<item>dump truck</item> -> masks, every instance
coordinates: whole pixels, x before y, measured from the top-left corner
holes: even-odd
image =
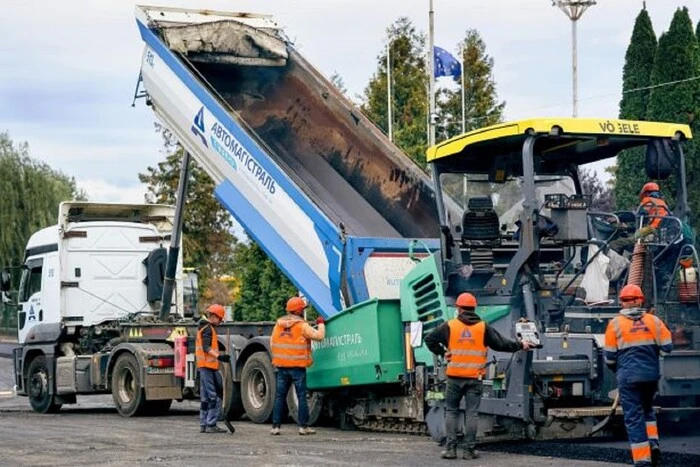
[[[302,57],[271,16],[149,7],[136,7],[137,22],[145,47],[137,92],[216,182],[215,196],[327,320],[327,338],[313,346],[315,364],[307,371],[312,421],[326,415],[340,424],[364,429],[432,434],[439,440],[444,416],[444,363],[434,358],[423,345],[424,335],[455,314],[454,298],[465,290],[477,295],[480,316],[508,336],[539,341],[538,351],[510,356],[492,352],[481,407],[480,435],[483,439],[576,437],[593,434],[615,409],[611,408],[614,380],[603,362],[603,333],[607,320],[617,313],[616,287],[606,286],[604,302],[585,301],[586,284],[601,279],[593,274],[615,237],[628,228],[646,221],[635,213],[595,213],[580,186],[579,166],[615,157],[623,150],[646,147],[649,178],[676,180],[674,222],[642,242],[646,254],[634,257],[634,273],[616,278],[615,286],[628,280],[642,281],[656,310],[673,328],[679,351],[663,359],[661,390],[665,408],[694,409],[700,389],[697,292],[678,298],[677,289],[698,290],[688,279],[697,268],[697,256],[686,228],[689,216],[682,143],[693,136],[686,125],[600,119],[535,119],[498,125],[456,137],[428,150],[430,177],[398,149],[356,107]],[[254,388],[241,387],[243,404],[272,408],[274,371],[267,361]],[[652,270],[670,254],[671,270],[659,288]],[[291,414],[295,416],[295,400],[290,397]]]

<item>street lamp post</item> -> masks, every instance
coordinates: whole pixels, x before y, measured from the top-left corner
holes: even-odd
[[[583,14],[590,6],[594,6],[597,2],[594,0],[552,0],[552,6],[557,6],[564,12],[571,21],[572,27],[572,80],[573,102],[573,117],[577,117],[578,113],[577,56],[577,21],[581,18]]]

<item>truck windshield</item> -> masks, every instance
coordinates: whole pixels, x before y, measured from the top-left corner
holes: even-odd
[[[494,209],[498,215],[500,224],[505,225],[508,232],[516,230],[515,223],[519,218],[522,211],[523,195],[523,177],[514,177],[503,183],[489,183],[487,174],[442,174],[440,180],[443,196],[457,203],[463,211],[467,208],[469,199],[476,197],[490,197],[493,203]],[[575,186],[573,181],[569,176],[537,175],[535,178],[536,194],[541,214],[549,216],[549,210],[543,208],[545,195],[550,194],[575,194]],[[454,224],[459,220],[452,220]]]

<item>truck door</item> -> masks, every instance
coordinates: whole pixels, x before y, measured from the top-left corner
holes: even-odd
[[[43,293],[42,282],[43,258],[34,258],[27,261],[24,268],[20,283],[19,298],[18,321],[18,342],[23,344],[30,329],[43,320]]]

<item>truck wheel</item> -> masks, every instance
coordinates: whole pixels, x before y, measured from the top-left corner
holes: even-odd
[[[231,421],[235,421],[239,420],[245,413],[245,409],[242,402],[240,383],[232,383],[231,393],[229,399],[225,405],[226,409],[226,413],[222,414],[227,420]]]
[[[309,414],[308,425],[311,426],[316,425],[321,416],[323,408],[324,398],[322,393],[307,391],[307,399]],[[293,419],[298,423],[298,416],[299,410],[298,399],[295,388],[293,385],[287,396],[287,403],[289,410],[289,412]]]
[[[266,423],[270,418],[273,412],[276,389],[276,381],[274,369],[268,355],[260,352],[251,356],[244,365],[241,377],[241,391],[243,407],[250,420],[256,423]]]
[[[140,368],[136,357],[130,353],[124,353],[118,357],[112,373],[112,394],[115,405],[119,414],[125,417],[130,417],[142,413],[146,405],[146,400],[144,391],[142,387]]]
[[[34,411],[45,414],[50,413],[56,413],[61,409],[61,404],[54,403],[54,397],[50,392],[49,381],[50,381],[48,368],[46,363],[46,359],[43,355],[37,357],[32,360],[29,366],[27,376],[27,391],[30,403]]]

